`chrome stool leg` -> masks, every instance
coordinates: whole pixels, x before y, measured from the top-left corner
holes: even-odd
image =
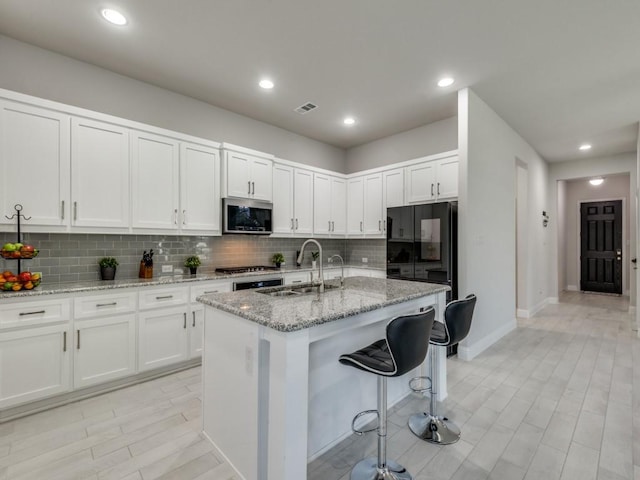
[[[435,366],[437,355],[437,348],[431,348],[430,367],[431,380],[430,397],[430,413],[420,413],[414,414],[409,418],[408,425],[410,429],[415,435],[424,440],[429,442],[443,445],[455,443],[460,439],[461,431],[455,424],[445,417],[437,415],[437,383],[437,372]]]
[[[378,393],[377,398],[378,413],[379,419],[377,431],[378,439],[377,438],[378,450],[377,458],[367,458],[357,463],[352,469],[350,479],[353,480],[412,480],[412,476],[407,471],[404,467],[392,461],[387,461],[386,457],[387,413],[387,378],[379,375],[377,382]]]

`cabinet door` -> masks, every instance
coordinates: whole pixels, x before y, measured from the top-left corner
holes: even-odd
[[[436,191],[438,199],[455,198],[458,196],[458,168],[459,162],[457,156],[441,160],[437,164],[437,182]]]
[[[382,174],[367,175],[364,180],[364,231],[365,235],[379,236],[383,235],[386,218],[383,214],[385,210],[383,203],[383,191]]]
[[[322,234],[326,235],[330,234],[331,226],[330,222],[331,210],[331,184],[329,176],[320,174],[314,174],[314,234],[318,235]]]
[[[364,177],[356,177],[348,180],[347,187],[347,234],[351,236],[362,236],[364,232],[363,218],[364,219]]]
[[[193,232],[215,234],[220,234],[221,197],[220,192],[220,170],[219,155],[217,150],[206,146],[182,142],[180,152],[180,189],[181,193],[180,208],[181,228],[183,232]]]
[[[405,173],[405,187],[406,203],[423,203],[436,199],[435,187],[436,179],[435,165],[432,161],[406,167]]]
[[[138,313],[139,331],[138,339],[139,371],[144,371],[180,362],[188,359],[188,323],[186,307],[147,311]]]
[[[0,408],[3,408],[69,391],[71,387],[71,360],[72,344],[67,325],[56,325],[46,327],[26,329],[12,332],[0,333]]]
[[[79,388],[101,383],[134,374],[136,373],[136,357],[135,314],[126,315],[76,322],[73,341],[74,355],[74,387]]]
[[[390,170],[383,173],[383,189],[384,203],[387,208],[398,207],[404,205],[404,168],[398,168],[396,169]]]
[[[251,163],[251,170],[250,174],[251,180],[251,198],[271,202],[273,198],[273,183],[272,179],[273,173],[273,160],[254,157]]]
[[[140,132],[132,132],[132,194],[133,228],[140,228],[174,230],[178,230],[179,154],[179,143],[173,139]]]
[[[72,124],[71,166],[72,176],[72,225],[79,227],[129,227],[129,130],[113,125],[74,117]]]
[[[247,198],[251,197],[251,190],[250,171],[251,157],[245,154],[227,151],[225,153],[225,167],[224,171],[226,186],[226,196],[235,197]]]
[[[337,178],[331,178],[331,233],[334,235],[346,235],[346,206],[347,202],[346,181],[345,179]]]
[[[273,209],[272,228],[274,234],[285,234],[288,236],[292,234],[294,230],[294,168],[287,166],[275,163],[273,171]]]
[[[204,307],[196,307],[192,309],[189,328],[189,358],[196,358],[202,356],[203,340],[204,316]]]
[[[15,224],[15,220],[5,218],[14,214],[14,205],[21,204],[25,215],[32,218],[24,223],[27,227],[32,225],[59,226],[68,225],[70,162],[70,116],[10,102],[0,101],[0,207],[0,224]]]
[[[294,174],[294,230],[296,235],[303,236],[308,236],[313,234],[314,189],[313,172],[301,169],[295,169]]]

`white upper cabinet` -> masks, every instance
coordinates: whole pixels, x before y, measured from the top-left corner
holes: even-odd
[[[273,218],[272,222],[274,236],[307,236],[313,234],[313,172],[275,162],[273,173]]]
[[[307,170],[295,168],[294,173],[294,232],[296,236],[310,236],[313,232],[314,186],[313,176],[313,172]]]
[[[70,116],[45,109],[7,101],[0,100],[0,191],[0,224],[15,225],[15,220],[6,219],[5,215],[11,216],[14,212],[14,205],[19,204],[23,205],[23,213],[31,219],[22,223],[28,230],[30,226],[68,226],[69,218],[70,145]]]
[[[183,233],[190,232],[216,234],[220,234],[220,213],[221,209],[220,192],[220,167],[219,154],[217,149],[203,145],[182,142],[180,152],[180,207],[181,229]]]
[[[141,132],[133,131],[131,136],[132,170],[132,199],[133,227],[136,228],[178,230],[179,202],[179,145],[178,141],[165,137]]]
[[[327,236],[331,235],[342,236],[346,233],[346,202],[347,198],[346,185],[346,180],[341,178],[323,174],[315,173],[313,191],[314,199],[313,203],[314,215],[314,235],[320,235]]]
[[[383,236],[386,225],[386,208],[383,201],[383,173],[378,173],[364,177],[364,233],[368,236]]]
[[[397,168],[383,172],[383,191],[384,203],[386,208],[398,207],[404,205],[404,168]]]
[[[458,197],[458,156],[454,155],[436,160],[428,161],[409,166],[405,168],[405,200],[406,204],[422,203],[449,199]]]
[[[129,227],[129,130],[112,124],[81,118],[72,118],[71,165],[72,174],[71,191],[71,225],[78,227],[102,227],[123,229]]]
[[[231,197],[248,198],[272,202],[273,197],[272,186],[273,156],[223,143],[223,197]]]
[[[363,236],[364,232],[364,177],[356,177],[348,180],[347,185],[347,234],[351,237]]]

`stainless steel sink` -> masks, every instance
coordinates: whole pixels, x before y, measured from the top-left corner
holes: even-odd
[[[305,285],[293,286],[285,286],[269,288],[265,288],[256,290],[257,293],[269,295],[275,297],[288,297],[312,293],[318,293],[319,285],[314,285],[307,284]],[[325,293],[327,290],[339,288],[339,285],[325,284]]]

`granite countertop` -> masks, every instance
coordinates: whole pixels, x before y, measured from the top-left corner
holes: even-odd
[[[388,279],[380,279],[368,277],[346,277],[344,288],[327,289],[324,294],[312,293],[298,295],[274,297],[260,292],[274,289],[262,289],[213,294],[200,296],[197,300],[206,305],[238,316],[279,331],[290,332],[303,329],[418,298],[450,290],[446,285]],[[333,280],[324,283],[331,285],[339,285],[339,281]]]
[[[162,286],[170,284],[180,284],[206,281],[232,279],[247,277],[257,277],[266,276],[277,277],[286,273],[307,272],[315,270],[310,267],[284,267],[278,270],[272,270],[234,274],[224,274],[202,269],[197,275],[163,275],[150,279],[131,278],[127,279],[118,279],[111,281],[104,281],[100,280],[92,281],[48,283],[45,278],[41,284],[32,290],[22,290],[15,292],[11,291],[5,292],[0,290],[0,302],[5,299],[12,299],[22,297],[29,297],[69,293],[74,293],[136,287],[145,287]],[[359,265],[345,265],[345,267],[379,270],[383,269]],[[323,265],[324,270],[340,269],[340,266],[331,265]]]

